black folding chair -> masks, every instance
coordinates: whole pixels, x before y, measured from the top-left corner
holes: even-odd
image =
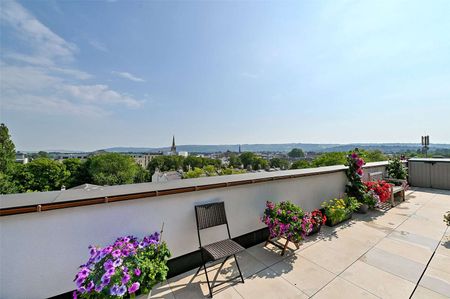
[[[236,254],[246,249],[231,239],[231,237],[225,211],[224,202],[219,202],[217,203],[213,203],[195,206],[195,210],[198,236],[202,260],[202,264],[199,268],[196,275],[199,273],[202,267],[204,268],[210,295],[212,298],[212,289],[224,283],[240,277],[243,284],[245,282],[237,260]],[[227,281],[221,282],[215,285],[210,285],[206,265],[207,262],[215,261],[224,258],[220,269],[224,264],[232,255],[235,260],[239,275],[231,278]],[[226,225],[228,234],[228,239],[202,246],[200,234],[201,230],[221,225]]]

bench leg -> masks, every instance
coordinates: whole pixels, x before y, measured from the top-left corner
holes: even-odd
[[[402,190],[402,196],[404,202],[405,200],[405,190]]]
[[[394,207],[394,194],[392,191],[391,196],[391,207]]]

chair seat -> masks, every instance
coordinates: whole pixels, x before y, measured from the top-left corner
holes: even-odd
[[[393,192],[394,194],[403,190],[404,188],[401,186],[393,186]]]
[[[217,260],[222,258],[227,257],[245,250],[243,247],[234,241],[230,239],[226,239],[221,241],[209,244],[201,248],[203,248],[203,249],[209,256],[212,260]]]

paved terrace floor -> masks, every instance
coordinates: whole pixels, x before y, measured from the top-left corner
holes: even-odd
[[[450,231],[442,220],[444,212],[450,210],[450,191],[444,191],[428,189],[416,189],[408,192],[406,201],[387,211],[373,211],[365,215],[355,215],[351,221],[334,228],[324,227],[322,232],[317,236],[304,242],[300,249],[286,253],[286,257],[281,257],[277,248],[273,246],[266,248],[263,243],[250,248],[238,255],[238,259],[245,278],[245,283],[229,283],[219,286],[214,292],[214,298],[328,298],[428,298],[450,298]],[[194,270],[170,279],[153,291],[153,298],[205,298],[208,293],[204,272],[196,276]],[[218,282],[237,274],[233,260],[227,262],[223,268],[219,269],[220,264],[209,269],[209,277],[215,277]]]

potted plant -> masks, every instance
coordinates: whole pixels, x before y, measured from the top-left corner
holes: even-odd
[[[386,170],[390,178],[401,180],[406,180],[407,178],[407,172],[406,168],[400,158],[397,157],[392,160],[390,160],[388,166],[387,164]]]
[[[345,197],[338,199],[336,198],[329,201],[326,201],[322,203],[323,210],[327,218],[326,225],[330,226],[334,226],[342,222],[351,218],[354,211],[358,209],[361,203],[357,201],[355,197]]]
[[[317,209],[309,213],[305,213],[305,215],[303,218],[303,222],[307,223],[309,222],[311,227],[311,231],[307,233],[307,237],[308,236],[315,234],[319,232],[322,226],[326,222],[327,218],[320,210]]]
[[[358,212],[363,213],[367,213],[368,207],[365,201],[366,187],[362,181],[363,170],[362,167],[365,163],[358,149],[356,148],[347,155],[346,165],[347,167],[346,174],[348,181],[346,185],[346,192],[348,196],[356,198],[361,204]]]
[[[380,202],[380,199],[378,195],[372,190],[369,190],[364,194],[362,202],[363,203],[360,207],[359,210],[364,209],[363,213],[367,213],[368,209],[373,209],[379,206]]]
[[[365,184],[368,191],[373,191],[379,198],[380,202],[384,202],[388,201],[391,197],[392,193],[391,188],[391,184],[383,180],[379,180],[377,181],[370,181],[363,183]]]
[[[304,211],[298,206],[288,201],[284,201],[279,203],[274,203],[267,200],[265,210],[263,215],[260,220],[267,225],[269,229],[269,236],[266,245],[270,243],[283,249],[281,255],[284,255],[286,249],[289,242],[293,242],[299,249],[299,243],[307,234],[311,229],[311,223],[309,222],[303,221]],[[287,243],[282,247],[278,244],[272,241],[273,238],[285,238]]]
[[[74,293],[74,298],[80,297],[81,298],[121,298],[125,297],[134,298],[137,293],[149,293],[156,284],[165,280],[168,270],[167,263],[170,253],[165,242],[161,241],[159,233],[155,233],[140,240],[133,236],[121,237],[116,240],[113,244],[102,248],[89,245],[90,257],[86,264],[80,266],[79,270],[75,277],[75,281],[77,289]]]

